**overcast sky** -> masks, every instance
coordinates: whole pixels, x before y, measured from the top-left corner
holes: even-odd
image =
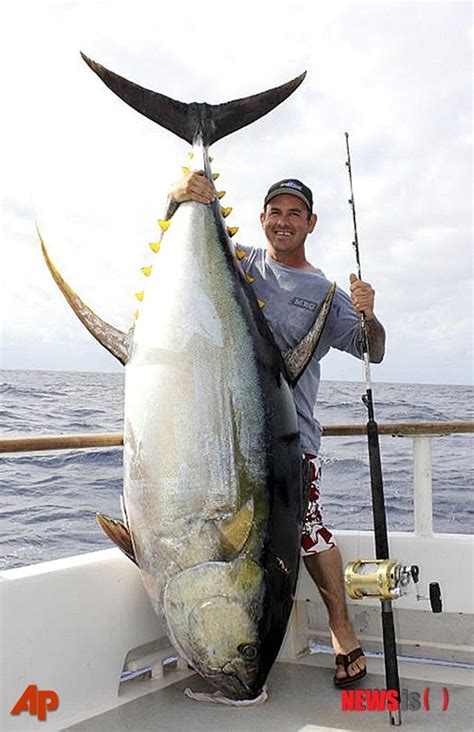
[[[288,101],[260,121],[215,144],[213,168],[221,174],[218,187],[227,190],[226,204],[234,208],[228,224],[240,226],[238,239],[246,245],[264,245],[258,218],[266,188],[281,177],[299,177],[312,187],[320,222],[308,242],[309,259],[345,289],[354,266],[344,134],[350,132],[363,276],[376,288],[376,311],[388,331],[388,350],[384,363],[373,370],[376,381],[468,383],[472,378],[471,97],[471,4],[467,2],[317,2],[310,0],[243,2],[72,1],[18,0],[1,4],[0,43],[2,78],[1,160],[2,332],[2,367],[117,371],[121,366],[92,339],[72,313],[53,282],[42,259],[34,226],[35,214],[52,257],[67,281],[100,316],[124,330],[131,326],[135,292],[144,287],[140,268],[152,259],[148,244],[156,238],[156,220],[163,212],[168,186],[180,176],[189,147],[181,140],[135,112],[111,93],[80,59],[80,50],[109,68],[143,86],[184,101],[224,102],[281,84],[307,69],[307,79]],[[335,353],[324,359],[323,379],[361,379],[361,364],[347,355]]]

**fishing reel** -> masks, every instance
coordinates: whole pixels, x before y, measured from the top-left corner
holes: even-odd
[[[349,597],[356,600],[366,597],[377,598],[381,600],[394,600],[410,593],[410,588],[413,583],[417,601],[429,600],[432,612],[437,613],[442,612],[442,603],[439,583],[433,582],[429,584],[429,596],[424,596],[419,593],[418,586],[420,572],[418,565],[407,565],[392,559],[377,560],[373,559],[360,559],[347,563],[344,573],[345,588]]]

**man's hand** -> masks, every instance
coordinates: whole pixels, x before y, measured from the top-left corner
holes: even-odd
[[[370,361],[374,363],[380,363],[384,357],[385,347],[385,332],[382,325],[375,316],[374,311],[374,304],[375,292],[371,285],[362,281],[353,272],[350,276],[350,288],[352,304],[358,313],[364,313],[366,325],[370,357]]]
[[[169,198],[174,202],[178,204],[190,200],[205,204],[209,204],[214,200],[216,193],[213,185],[204,175],[204,171],[198,170],[187,174],[175,183],[172,187],[169,193]]]
[[[374,319],[374,304],[375,292],[371,285],[362,281],[353,272],[350,276],[350,290],[352,303],[355,309],[359,313],[363,312],[367,321]]]

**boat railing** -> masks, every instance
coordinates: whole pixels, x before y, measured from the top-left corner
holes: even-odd
[[[433,535],[432,477],[431,442],[434,437],[452,434],[464,434],[474,432],[474,422],[462,421],[446,421],[444,422],[400,422],[380,423],[378,427],[380,436],[405,437],[411,438],[413,455],[414,523],[414,534],[420,537]],[[106,433],[96,433],[6,436],[0,437],[0,453],[10,453],[40,451],[85,449],[92,448],[111,448],[123,446],[123,432],[108,432]],[[362,424],[335,424],[323,426],[323,437],[345,437],[362,436],[366,434],[366,426]]]

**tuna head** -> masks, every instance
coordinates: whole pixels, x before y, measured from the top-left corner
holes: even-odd
[[[171,579],[167,585],[164,598],[165,615],[171,639],[177,649],[200,675],[231,699],[251,699],[259,695],[270,667],[260,655],[259,630],[259,620],[262,610],[264,572],[261,567],[250,560],[241,558],[230,562],[207,562],[185,570]]]

